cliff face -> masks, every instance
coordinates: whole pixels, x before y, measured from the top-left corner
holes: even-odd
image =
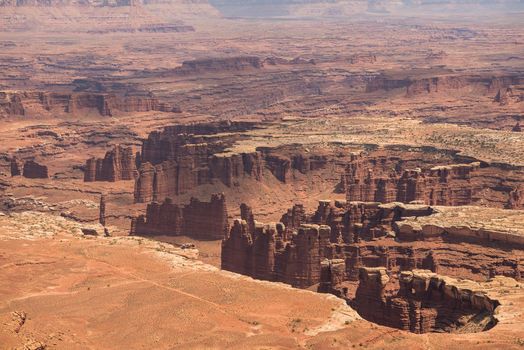
[[[9,115],[18,115],[23,116],[31,114],[38,114],[44,112],[59,112],[69,114],[88,109],[93,110],[102,116],[111,116],[119,113],[156,111],[167,112],[178,112],[177,108],[173,107],[161,102],[154,98],[143,96],[120,96],[115,94],[105,93],[83,92],[66,93],[21,91],[13,92],[0,92],[0,114]]]
[[[254,56],[241,56],[237,57],[216,58],[197,60],[183,62],[181,67],[176,69],[176,73],[180,75],[200,74],[207,73],[225,72],[236,71],[241,71],[251,69],[259,69],[263,67],[263,60]]]
[[[409,203],[415,201],[431,205],[441,205],[452,206],[469,205],[480,202],[488,203],[492,206],[502,206],[508,208],[521,208],[519,201],[514,199],[516,190],[510,182],[506,183],[506,170],[484,167],[478,162],[463,164],[454,164],[422,168],[409,169],[404,159],[396,156],[368,156],[359,154],[353,156],[346,168],[344,179],[344,186],[346,190],[347,201],[387,202],[398,202]],[[497,195],[487,197],[483,194],[488,189]]]
[[[377,76],[368,83],[366,89],[367,92],[372,92],[380,90],[387,90],[404,89],[406,97],[411,97],[424,94],[445,93],[452,93],[466,88],[470,90],[476,91],[480,94],[494,94],[501,89],[505,89],[513,85],[523,84],[523,77],[517,74],[513,75],[495,76],[469,75],[453,75],[448,73],[434,76],[415,78],[393,74],[382,74]]]
[[[25,177],[34,179],[39,178],[48,178],[49,176],[48,170],[47,166],[40,164],[33,160],[23,161],[16,157],[12,157],[10,161],[10,166],[11,176],[19,176],[21,175]]]
[[[415,333],[442,332],[466,332],[470,333],[488,330],[496,324],[494,317],[495,308],[499,305],[498,301],[491,299],[479,289],[473,291],[470,285],[462,286],[460,282],[447,277],[443,277],[426,270],[416,270],[402,272],[399,277],[400,289],[395,293],[391,293],[387,290],[390,279],[385,268],[361,268],[359,276],[359,284],[356,294],[355,304],[359,313],[365,318],[377,323],[410,331]]]
[[[18,158],[14,157],[12,157],[10,163],[10,168],[11,176],[18,176],[22,174],[23,164]]]
[[[31,160],[24,163],[23,172],[23,176],[27,178],[47,178],[49,177],[48,170],[47,166],[43,165],[40,164],[34,161]]]
[[[256,125],[248,123],[210,123],[184,126],[167,127],[161,132],[153,132],[143,143],[141,155],[141,165],[135,187],[135,202],[161,201],[167,197],[187,193],[200,185],[213,183],[218,180],[227,187],[241,186],[241,180],[245,178],[263,181],[264,174],[271,174],[281,182],[286,183],[292,180],[294,171],[304,174],[327,167],[328,163],[335,161],[323,155],[304,155],[301,149],[259,148],[255,152],[237,153],[228,152],[227,149],[232,147],[237,140],[242,137],[241,133]]]
[[[339,284],[346,281],[358,281],[359,268],[381,266],[393,273],[415,269],[427,269],[439,273],[462,276],[477,280],[483,280],[499,275],[520,279],[524,270],[520,262],[524,255],[516,251],[510,258],[504,249],[524,247],[524,233],[512,234],[513,227],[503,230],[469,227],[437,227],[432,224],[417,226],[417,222],[437,220],[443,213],[433,207],[422,205],[387,204],[359,202],[352,203],[321,201],[315,213],[307,214],[302,205],[296,205],[282,216],[282,223],[264,225],[256,222],[250,209],[244,204],[241,209],[242,219],[236,221],[229,234],[222,243],[222,268],[261,279],[284,282],[304,289],[319,282],[321,290],[342,294]],[[516,210],[515,217],[508,217],[518,227],[522,213]],[[444,220],[451,220],[456,209],[450,209]],[[494,210],[485,207],[484,211]]]
[[[229,228],[227,210],[225,198],[223,194],[216,194],[211,197],[210,202],[202,202],[194,198],[191,199],[189,204],[182,206],[173,203],[171,199],[167,198],[162,204],[155,202],[148,204],[146,214],[133,219],[132,225],[131,234],[142,235],[183,235],[198,239],[207,239],[216,240],[225,237]]]
[[[222,244],[222,268],[231,271],[252,276],[259,279],[281,281],[300,288],[306,288],[320,281],[321,265],[321,251],[326,237],[329,237],[329,228],[325,226],[313,225],[301,225],[295,233],[288,237],[285,233],[285,228],[282,223],[265,225],[255,223],[250,216],[236,221]]]
[[[302,179],[313,180],[312,172],[318,172],[323,183],[332,185],[335,191],[346,191],[348,201],[382,202],[422,202],[426,204],[455,206],[477,204],[494,207],[521,208],[515,186],[522,178],[522,171],[502,168],[479,162],[459,163],[465,159],[439,150],[429,151],[390,147],[356,154],[350,152],[348,148],[332,146],[334,148],[315,146],[309,150],[297,144],[275,147],[258,147],[255,151],[235,153],[235,146],[245,137],[244,133],[257,125],[253,123],[206,123],[183,126],[166,127],[162,132],[152,132],[142,144],[141,161],[135,186],[135,202],[161,201],[166,198],[188,193],[202,185],[220,183],[228,187],[242,187],[245,178],[263,182],[270,176],[285,184],[292,184]]]
[[[84,180],[86,182],[101,181],[108,181],[113,182],[121,180],[131,180],[135,178],[136,174],[136,158],[131,147],[123,147],[119,145],[113,148],[113,150],[107,152],[104,158],[102,159],[91,158],[86,161],[85,167]]]

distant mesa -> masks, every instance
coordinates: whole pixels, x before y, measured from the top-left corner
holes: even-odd
[[[101,116],[111,116],[124,113],[156,111],[177,113],[181,111],[178,108],[159,101],[155,98],[148,96],[139,95],[133,96],[124,96],[112,93],[80,92],[66,92],[20,91],[0,91],[0,115],[17,116],[38,115],[56,112],[57,113],[72,114],[80,111],[91,110],[97,113]]]
[[[315,59],[307,59],[298,57],[290,59],[272,56],[264,59],[256,56],[234,56],[232,57],[217,57],[194,60],[188,61],[184,61],[181,66],[175,69],[175,72],[180,75],[200,74],[209,73],[230,72],[256,70],[263,68],[265,66],[288,65],[312,65],[316,64]]]

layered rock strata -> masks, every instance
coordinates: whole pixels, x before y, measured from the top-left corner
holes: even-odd
[[[228,187],[241,186],[242,179],[250,179],[261,182],[264,178],[264,174],[272,175],[282,183],[288,183],[293,180],[295,174],[304,174],[330,166],[343,172],[342,163],[335,165],[338,160],[332,157],[316,154],[304,154],[304,150],[297,147],[268,148],[261,147],[252,152],[233,153],[227,150],[243,137],[242,132],[255,127],[255,123],[213,123],[168,127],[161,132],[154,132],[142,143],[141,162],[135,187],[135,202],[161,201],[167,198],[187,193],[201,185],[212,184],[219,182]],[[339,175],[334,182],[339,182]]]
[[[112,150],[108,151],[103,159],[91,158],[87,160],[85,165],[84,182],[103,181],[108,181],[113,182],[121,180],[131,180],[135,179],[137,170],[136,167],[137,160],[131,147],[125,147],[118,145],[113,148]]]
[[[517,209],[521,207],[520,202],[512,200],[513,193],[517,188],[515,183],[520,180],[511,179],[511,171],[503,169],[499,169],[480,162],[474,162],[462,164],[451,164],[435,166],[427,163],[423,168],[410,168],[404,158],[393,154],[380,154],[374,155],[354,154],[348,163],[343,180],[347,201],[383,202],[381,203],[398,202],[409,203],[414,201],[432,205],[460,206],[480,203],[491,206]]]
[[[367,92],[374,92],[380,90],[386,90],[386,91],[398,89],[404,90],[407,97],[410,97],[423,94],[454,92],[466,89],[477,91],[481,94],[490,94],[495,93],[501,89],[506,89],[513,85],[518,85],[522,84],[524,78],[519,73],[513,74],[496,76],[488,75],[458,75],[448,71],[438,72],[428,71],[427,73],[419,72],[417,77],[406,76],[401,73],[396,72],[388,73],[383,73],[377,76],[368,83],[366,89]]]
[[[202,202],[197,199],[192,198],[188,204],[184,206],[176,204],[168,197],[163,203],[152,202],[148,204],[146,214],[133,219],[131,227],[131,234],[138,235],[163,235],[174,236],[183,235],[198,239],[208,239],[212,240],[221,239],[227,234],[229,228],[226,202],[224,194],[214,194],[211,198],[210,202]]]
[[[10,168],[11,176],[18,176],[22,174],[23,164],[17,157],[13,157],[10,161]]]
[[[27,178],[42,178],[44,179],[49,177],[48,170],[47,166],[43,165],[40,164],[32,160],[30,160],[24,163],[23,172],[23,176]]]
[[[222,244],[222,268],[262,279],[285,282],[303,288],[320,283],[320,289],[342,295],[345,282],[358,281],[358,270],[363,267],[383,267],[392,273],[415,269],[425,269],[453,276],[461,276],[477,280],[484,280],[499,275],[520,279],[524,272],[522,262],[524,258],[523,232],[520,224],[524,219],[524,212],[498,209],[467,207],[436,207],[395,203],[388,204],[357,202],[352,203],[320,201],[317,211],[311,214],[306,214],[302,205],[297,205],[284,214],[280,223],[264,225],[254,220],[251,210],[243,206],[241,219],[237,220]],[[462,209],[470,218],[467,226],[454,226],[451,217]],[[476,222],[488,222],[486,217],[492,217],[491,224],[495,228],[478,226]],[[437,227],[429,222],[441,220],[450,224]],[[416,226],[415,223],[428,221],[428,225]],[[506,221],[501,221],[501,215],[506,215]]]
[[[438,275],[430,271],[424,270],[403,271],[399,277],[399,289],[393,292],[387,289],[390,279],[385,268],[361,268],[359,274],[359,283],[354,304],[361,316],[376,323],[417,333],[440,332],[453,332],[470,333],[488,330],[497,323],[493,313],[500,303],[483,293],[479,284],[455,280],[451,278]]]
[[[431,205],[443,205],[454,206],[476,204],[494,207],[521,208],[522,203],[516,199],[518,183],[522,181],[522,170],[510,169],[475,161],[438,150],[406,149],[399,146],[352,154],[349,148],[331,146],[327,148],[316,147],[312,150],[296,145],[273,147],[259,147],[253,152],[239,152],[233,149],[245,137],[242,133],[256,127],[255,123],[209,123],[167,127],[161,132],[152,132],[142,144],[141,162],[135,187],[135,202],[161,201],[168,197],[189,193],[200,185],[221,183],[227,187],[242,187],[245,178],[263,182],[270,175],[283,184],[292,184],[318,171],[322,182],[331,184],[336,192],[346,191],[348,201],[382,202],[421,202]]]
[[[82,92],[66,92],[62,93],[56,92],[28,91],[2,91],[0,94],[0,114],[16,116],[23,116],[45,112],[75,113],[81,110],[94,110],[102,116],[111,116],[119,113],[156,111],[167,112],[180,112],[177,108],[169,105],[149,96],[120,96],[116,94],[106,93]]]
[[[255,56],[240,56],[236,57],[218,58],[213,58],[189,61],[183,61],[182,66],[176,69],[176,74],[183,75],[222,72],[241,71],[251,69],[259,69],[263,67],[263,60]]]

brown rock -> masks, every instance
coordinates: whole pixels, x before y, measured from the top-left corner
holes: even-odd
[[[23,164],[18,158],[14,157],[12,159],[11,157],[10,166],[11,176],[18,176],[22,174]]]
[[[472,283],[462,282],[438,275],[430,271],[424,270],[403,271],[399,277],[400,287],[396,293],[387,290],[387,286],[390,281],[385,268],[361,268],[360,277],[355,301],[357,309],[360,315],[367,319],[380,324],[398,328],[416,333],[424,333],[437,331],[456,332],[477,332],[489,329],[495,325],[494,312],[495,308],[499,305],[498,301],[492,299],[482,292],[480,285]]]
[[[148,204],[146,214],[138,217],[133,220],[132,225],[131,234],[142,235],[173,235],[171,236],[183,235],[198,239],[209,239],[213,240],[222,239],[226,236],[229,229],[227,218],[227,210],[225,196],[222,194],[214,194],[211,198],[210,202],[202,202],[192,197],[190,203],[184,206],[180,206],[174,203],[170,198],[166,198],[162,204],[155,202]]]
[[[47,166],[42,165],[32,160],[26,161],[23,167],[23,176],[27,178],[42,178],[44,179],[49,177],[48,173],[48,169]]]
[[[131,147],[123,147],[119,145],[113,148],[113,150],[107,152],[103,159],[99,159],[91,158],[86,161],[84,177],[84,182],[101,181],[108,181],[113,182],[123,180],[131,180],[135,178],[136,172],[136,163],[135,156]]]

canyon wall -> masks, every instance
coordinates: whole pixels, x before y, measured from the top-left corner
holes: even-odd
[[[146,214],[133,219],[131,227],[131,234],[136,235],[160,235],[175,236],[182,235],[197,239],[208,239],[212,240],[221,239],[227,234],[229,228],[228,223],[228,217],[225,196],[222,194],[214,194],[211,198],[210,202],[202,202],[192,197],[189,204],[183,206],[175,204],[170,198],[166,198],[161,204],[154,202],[148,204]]]
[[[239,56],[237,57],[215,58],[187,61],[183,62],[181,67],[176,68],[176,73],[180,75],[198,74],[222,72],[240,71],[252,69],[259,69],[263,67],[263,60],[255,56]]]
[[[387,202],[399,202],[408,203],[416,201],[431,205],[459,206],[481,203],[485,205],[515,209],[521,208],[521,202],[515,198],[518,187],[514,187],[516,182],[512,177],[511,171],[494,167],[478,162],[473,162],[465,164],[452,164],[433,166],[429,164],[423,164],[422,160],[414,162],[405,159],[396,155],[376,155],[354,154],[348,163],[343,180],[344,187],[346,191],[347,201]],[[425,168],[410,167],[421,163]]]
[[[256,127],[256,123],[206,123],[183,126],[166,127],[163,131],[151,133],[143,143],[134,196],[136,202],[162,201],[166,198],[188,193],[200,185],[221,183],[227,187],[242,187],[244,178],[263,182],[271,175],[283,184],[293,183],[297,179],[310,177],[311,172],[318,172],[323,182],[332,184],[334,192],[346,191],[348,201],[382,202],[422,202],[426,204],[455,206],[475,204],[512,209],[521,208],[518,184],[524,177],[524,173],[518,169],[508,169],[460,157],[448,152],[434,150],[406,149],[401,146],[356,153],[352,153],[348,147],[331,145],[327,147],[314,146],[307,150],[298,144],[275,147],[259,147],[250,152],[240,152],[230,151],[246,137],[242,134]]]
[[[432,234],[420,234],[415,225],[416,221],[428,218],[440,218],[440,210],[447,210],[445,220],[449,221],[456,209],[451,208],[395,203],[387,204],[359,202],[346,203],[339,201],[334,204],[328,201],[320,201],[317,211],[308,215],[301,205],[296,205],[282,216],[282,223],[264,225],[255,221],[250,209],[244,204],[241,209],[242,218],[236,221],[222,244],[222,268],[261,279],[284,282],[299,287],[305,288],[320,283],[320,289],[342,295],[341,287],[333,284],[343,281],[358,281],[358,273],[361,267],[383,267],[392,273],[416,269],[425,269],[453,276],[457,274],[475,280],[484,280],[499,275],[520,279],[524,271],[521,262],[524,257],[519,250],[514,250],[512,255],[507,255],[507,249],[516,249],[523,246],[524,232],[515,233],[513,228],[488,229],[484,228],[447,226],[439,229],[427,224],[421,230]],[[519,220],[524,217],[524,213],[515,210],[508,220]],[[499,217],[497,212],[491,214],[494,218]]]
[[[359,314],[368,320],[384,325],[397,328],[415,333],[442,332],[465,332],[470,333],[488,330],[496,324],[494,316],[495,308],[499,305],[498,301],[490,298],[481,290],[480,286],[473,283],[466,284],[448,277],[444,277],[426,270],[403,271],[399,277],[399,289],[394,292],[388,289],[390,279],[385,268],[362,268],[359,272],[359,283],[354,304]]]
[[[455,75],[449,72],[440,75],[430,71],[416,78],[404,76],[400,73],[383,73],[377,76],[369,82],[366,87],[366,92],[373,92],[381,90],[388,90],[403,89],[407,98],[423,94],[445,93],[448,92],[453,93],[467,88],[470,91],[475,91],[480,94],[494,94],[501,89],[506,89],[513,85],[520,85],[524,83],[524,77],[518,73],[498,76],[470,75]],[[424,75],[430,75],[425,78]]]
[[[177,108],[161,102],[154,98],[145,96],[121,96],[109,93],[92,93],[90,92],[68,93],[29,91],[4,91],[0,93],[0,115],[15,116],[25,116],[49,112],[55,112],[71,114],[84,110],[93,110],[102,116],[111,116],[119,113],[156,111],[167,112],[180,112]]]
[[[136,159],[132,147],[124,147],[117,145],[112,150],[108,151],[103,159],[91,158],[86,161],[84,175],[84,182],[103,181],[108,181],[113,182],[121,180],[133,180],[136,176]]]
[[[45,179],[49,177],[49,174],[47,166],[40,164],[33,160],[24,161],[19,159],[16,157],[12,157],[10,161],[10,166],[11,176],[18,176],[22,175],[24,177],[34,179],[40,178]]]
[[[49,177],[48,170],[47,166],[43,165],[40,164],[32,160],[29,160],[24,163],[22,175],[27,178],[47,178]]]
[[[210,123],[185,126],[166,127],[162,132],[154,132],[142,143],[141,162],[135,187],[135,202],[161,201],[166,198],[186,193],[201,185],[219,182],[228,187],[240,187],[242,179],[251,179],[262,182],[265,174],[271,174],[282,183],[287,183],[292,180],[294,171],[303,174],[324,168],[337,161],[333,156],[305,153],[301,147],[279,148],[259,147],[254,152],[236,153],[227,151],[238,141],[242,139],[242,132],[257,126],[252,123]],[[342,174],[343,167],[339,165],[339,170]]]

